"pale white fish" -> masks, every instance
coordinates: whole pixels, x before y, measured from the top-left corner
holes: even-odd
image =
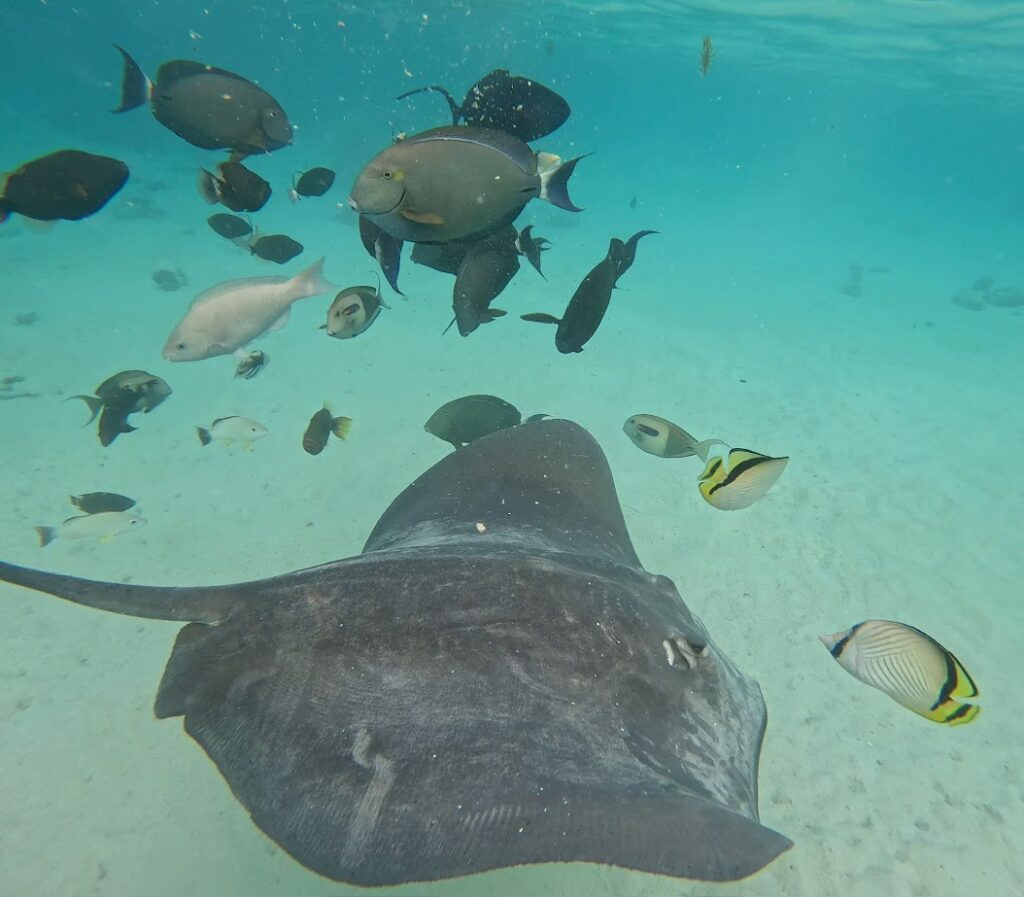
[[[163,357],[172,362],[195,361],[217,356],[231,354],[268,330],[278,329],[286,324],[292,302],[337,289],[324,276],[322,270],[324,259],[322,258],[291,279],[278,276],[253,277],[224,282],[207,289],[197,296],[183,318],[172,331],[163,349]]]
[[[131,529],[145,525],[146,519],[128,511],[110,511],[72,517],[53,527],[34,527],[40,539],[40,547],[44,547],[58,537],[75,540],[88,539],[105,542]]]
[[[250,448],[252,443],[266,435],[269,430],[260,422],[240,416],[233,416],[218,419],[213,421],[209,428],[196,427],[200,442],[204,447],[214,440],[222,441],[227,446],[239,441],[246,449]]]

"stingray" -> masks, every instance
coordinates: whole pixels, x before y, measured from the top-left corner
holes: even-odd
[[[174,588],[102,583],[0,563],[0,579],[103,610],[156,619],[183,621],[154,703],[157,718],[183,716],[186,730],[210,756],[257,826],[302,864],[326,877],[363,886],[429,881],[523,864],[580,860],[687,878],[734,881],[765,866],[792,844],[757,820],[757,765],[767,717],[759,687],[721,653],[668,578],[644,571],[630,542],[606,459],[592,436],[571,421],[545,420],[495,432],[446,457],[414,481],[381,516],[360,556],[245,584]]]

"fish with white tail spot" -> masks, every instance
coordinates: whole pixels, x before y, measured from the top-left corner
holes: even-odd
[[[127,531],[145,525],[146,520],[138,515],[124,511],[107,511],[68,518],[55,527],[34,527],[40,539],[40,547],[45,547],[57,538],[76,540],[92,540],[100,542],[106,542]]]
[[[215,440],[220,442],[227,446],[237,443],[242,444],[243,448],[248,449],[252,448],[252,443],[266,435],[268,431],[266,427],[258,421],[238,416],[232,416],[214,420],[209,428],[196,427],[199,440],[202,446],[206,446]]]
[[[819,638],[839,664],[856,678],[884,692],[903,706],[932,721],[950,725],[966,724],[978,716],[981,707],[958,699],[973,698],[979,694],[977,685],[957,658],[934,639],[912,626],[892,621],[869,620],[855,625],[849,629]]]
[[[246,278],[220,283],[200,293],[169,336],[162,353],[164,358],[173,362],[195,361],[233,353],[264,333],[285,326],[293,302],[337,289],[323,275],[323,257],[292,279],[274,276]]]

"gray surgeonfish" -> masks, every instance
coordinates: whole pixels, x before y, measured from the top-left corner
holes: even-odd
[[[3,177],[0,187],[0,222],[6,221],[12,212],[37,221],[79,220],[96,213],[122,188],[129,176],[128,166],[120,160],[72,149],[64,149],[27,162]]]
[[[432,414],[424,426],[427,432],[459,449],[474,441],[499,430],[520,425],[522,419],[520,411],[513,405],[494,395],[469,395],[445,403]]]
[[[173,391],[162,378],[145,371],[133,369],[119,372],[103,381],[96,389],[94,395],[78,395],[70,397],[83,400],[90,409],[91,415],[86,425],[99,417],[98,436],[102,446],[106,447],[113,443],[120,434],[133,432],[136,428],[127,423],[128,416],[135,413],[148,413],[161,404]]]
[[[237,74],[192,60],[174,60],[163,63],[158,70],[155,83],[149,80],[138,65],[124,49],[117,47],[124,60],[120,105],[113,112],[125,112],[149,102],[153,115],[161,124],[192,145],[208,150],[229,149],[239,156],[271,152],[292,143],[292,129],[284,109],[267,91]]]
[[[541,276],[545,277],[541,269],[541,253],[550,249],[550,241],[543,237],[534,237],[532,233],[533,225],[527,225],[518,234],[515,241],[515,247],[520,254],[526,257],[529,262]]]
[[[398,279],[403,241],[387,233],[365,216],[360,216],[359,221],[360,237],[364,247],[370,256],[375,259],[391,288],[400,295],[404,295],[398,286]]]
[[[596,332],[607,310],[612,292],[618,280],[633,263],[638,242],[643,236],[658,233],[652,230],[644,230],[633,235],[627,242],[612,237],[606,257],[591,270],[578,287],[560,319],[546,313],[533,313],[521,316],[523,320],[557,325],[555,341],[558,351],[564,354],[578,353]]]
[[[569,198],[567,183],[581,156],[565,162],[549,154],[537,154],[519,139],[500,131],[464,126],[454,126],[430,130],[392,144],[371,160],[357,177],[348,200],[353,209],[396,238],[413,242],[443,243],[478,239],[512,222],[531,199],[540,197],[565,210],[580,211]]]
[[[220,236],[233,241],[250,235],[253,231],[252,224],[239,216],[223,213],[218,213],[208,217],[207,222],[211,229]]]
[[[348,339],[362,334],[372,325],[379,315],[382,308],[391,308],[382,299],[379,288],[362,285],[345,288],[338,293],[328,310],[326,324],[323,326],[329,336],[339,339]]]
[[[973,721],[981,711],[979,705],[962,700],[977,697],[979,690],[973,679],[955,656],[935,640],[920,630],[906,624],[883,620],[867,620],[844,631],[818,637],[841,666],[857,679],[882,691],[905,707],[931,721],[951,725],[958,725]]]
[[[570,420],[545,420],[500,430],[448,455],[417,478],[386,508],[359,555],[262,580],[202,587],[102,583],[0,562],[0,580],[105,611],[182,624],[158,688],[154,709],[157,719],[184,718],[176,724],[207,753],[214,766],[193,771],[205,781],[216,768],[241,806],[232,824],[251,820],[286,853],[321,876],[364,888],[416,883],[416,894],[449,893],[441,881],[491,870],[543,863],[592,863],[687,879],[734,881],[754,874],[787,850],[792,842],[758,820],[758,768],[767,714],[759,686],[718,646],[669,578],[644,570],[628,533],[607,460],[594,438]],[[103,727],[103,741],[51,745],[57,757],[27,757],[25,772],[40,771],[72,786],[79,767],[101,762],[113,739],[132,739],[133,730]],[[63,676],[102,682],[95,670],[59,653],[24,657],[26,689]],[[50,848],[58,852],[86,834],[78,817],[55,807]],[[204,827],[156,813],[152,835],[172,832],[186,855]],[[48,614],[53,637],[73,630],[79,616]],[[29,598],[9,589],[1,597],[10,607]],[[105,811],[115,826],[119,809],[112,803]],[[184,557],[181,578],[195,580]],[[265,847],[254,831],[249,851]]]
[[[458,104],[445,88],[438,86],[423,87],[402,94],[396,99],[403,99],[424,92],[436,92],[444,96],[451,110],[453,126],[461,121],[468,125],[502,131],[528,143],[552,133],[568,119],[571,110],[564,98],[545,86],[525,76],[511,76],[507,70],[500,69],[490,72],[470,87],[462,104]]]
[[[200,194],[208,204],[221,204],[235,212],[255,212],[261,210],[271,196],[272,189],[267,181],[236,160],[218,164],[214,173],[201,168],[197,182],[197,188]]]

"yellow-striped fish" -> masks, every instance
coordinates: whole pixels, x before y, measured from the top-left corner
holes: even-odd
[[[979,692],[974,681],[954,655],[924,632],[903,623],[880,620],[867,620],[845,631],[819,637],[840,665],[858,679],[884,692],[905,707],[932,721],[952,725],[970,722],[980,713],[980,706],[958,700],[977,696]]]
[[[622,429],[638,448],[653,455],[664,458],[680,458],[699,455],[702,459],[706,459],[709,447],[722,441],[713,439],[701,442],[679,426],[663,418],[649,414],[636,414],[627,419]]]
[[[723,454],[709,457],[704,471],[699,478],[699,488],[702,495],[709,504],[721,510],[732,510],[745,508],[764,496],[781,475],[788,462],[788,457],[771,457],[741,448],[734,448]]]

